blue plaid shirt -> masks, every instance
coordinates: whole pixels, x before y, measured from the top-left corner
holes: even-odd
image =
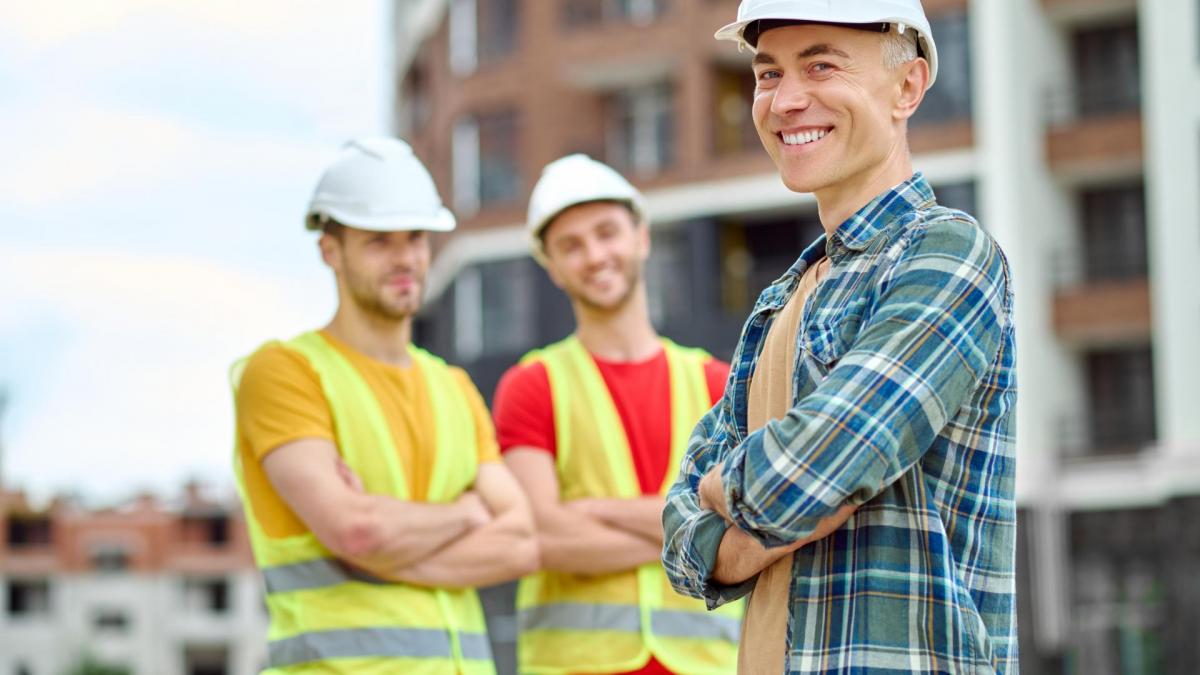
[[[862,505],[843,528],[795,552],[790,589],[786,672],[797,673],[1016,673],[1014,430],[1016,388],[1012,296],[1007,263],[998,245],[970,216],[938,205],[926,180],[919,173],[865,205],[829,237],[816,240],[786,274],[763,292],[742,331],[725,397],[699,422],[664,512],[664,567],[677,591],[717,606],[750,593],[756,579],[730,588],[710,578],[727,522],[698,505],[698,482],[713,465],[725,461],[723,480],[734,524],[770,547],[801,540],[845,503]],[[749,434],[746,421],[749,383],[771,322],[795,290],[802,274],[827,254],[832,267],[804,306],[798,338],[792,408],[785,417]]]

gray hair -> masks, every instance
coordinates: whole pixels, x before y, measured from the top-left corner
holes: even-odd
[[[894,23],[887,33],[882,33],[884,62],[887,68],[894,70],[918,57],[917,31],[909,25],[902,34]]]

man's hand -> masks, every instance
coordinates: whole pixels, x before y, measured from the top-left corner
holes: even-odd
[[[715,465],[701,480],[698,486],[699,504],[702,509],[712,510],[720,515],[727,521],[732,521],[726,501],[724,488],[720,477],[724,467],[723,461]]]
[[[494,516],[481,496],[474,490],[466,490],[456,501],[456,505],[462,509],[469,529],[475,529],[484,526],[493,520]]]

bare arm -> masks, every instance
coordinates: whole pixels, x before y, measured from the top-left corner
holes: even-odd
[[[416,585],[436,587],[472,587],[492,585],[524,576],[535,571],[538,563],[537,541],[528,502],[511,473],[499,461],[480,465],[474,488],[494,514],[493,520],[426,558],[394,573],[390,578]]]
[[[428,556],[468,531],[492,520],[488,510],[478,495],[470,491],[451,504],[430,504],[398,500],[388,496],[364,494],[358,481],[345,467],[333,443],[324,439],[303,439],[283,445],[267,454],[261,463],[273,487],[295,513],[313,532],[319,541],[341,559],[381,577]]]
[[[531,448],[517,448],[505,453],[505,461],[528,496],[533,509],[543,569],[578,574],[602,574],[628,570],[659,559],[661,544],[653,540],[607,524],[601,520],[567,507],[561,500],[553,457],[548,452]]]
[[[605,524],[648,539],[661,547],[663,539],[662,514],[664,503],[664,497],[655,495],[629,499],[599,498],[587,498],[568,501],[565,505],[569,508],[601,521]]]

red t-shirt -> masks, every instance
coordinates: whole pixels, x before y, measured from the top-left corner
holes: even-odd
[[[628,439],[633,462],[643,495],[658,494],[666,475],[670,454],[671,428],[669,371],[665,351],[660,351],[657,355],[641,362],[612,362],[593,357],[613,400]],[[500,379],[494,399],[493,412],[501,453],[518,446],[544,450],[554,455],[557,449],[549,379],[543,364],[537,362],[513,367]],[[729,371],[729,364],[711,358],[704,366],[710,397],[713,403],[721,398]]]
[[[593,357],[612,398],[626,433],[636,474],[643,494],[650,495],[658,494],[667,473],[670,455],[671,429],[669,370],[665,350],[642,362],[612,362]],[[500,380],[494,397],[493,412],[498,440],[502,454],[518,446],[548,451],[553,456],[557,450],[549,378],[542,363],[513,366]],[[727,363],[712,359],[705,363],[705,374],[711,401],[715,404],[721,398],[730,369]],[[626,675],[672,675],[670,671],[652,657],[647,665]]]

